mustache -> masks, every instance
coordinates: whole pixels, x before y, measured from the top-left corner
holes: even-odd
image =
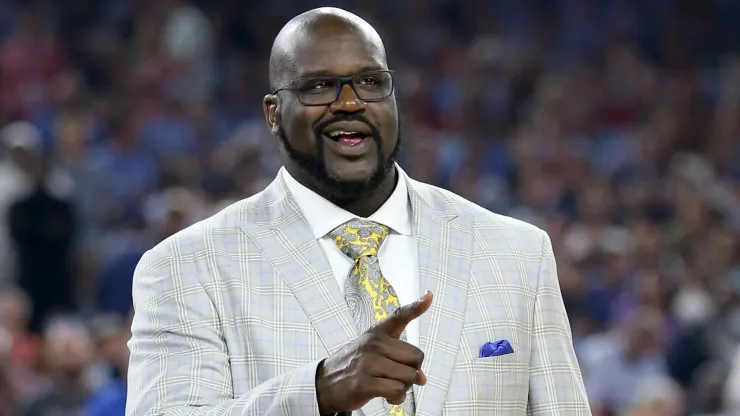
[[[380,140],[380,132],[378,128],[365,117],[361,114],[357,113],[351,114],[341,114],[326,120],[318,122],[313,126],[313,130],[317,137],[320,136],[325,129],[332,124],[343,121],[357,121],[367,125],[371,130],[373,139],[377,142]]]

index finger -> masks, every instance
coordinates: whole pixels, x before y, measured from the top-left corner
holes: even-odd
[[[408,323],[425,313],[429,308],[433,299],[433,295],[430,290],[426,290],[424,294],[421,298],[411,304],[405,305],[395,310],[391,315],[377,323],[371,330],[384,333],[396,339],[400,338]]]

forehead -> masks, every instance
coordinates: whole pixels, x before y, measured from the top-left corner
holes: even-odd
[[[294,53],[295,77],[300,78],[321,75],[349,75],[369,69],[388,69],[382,44],[379,40],[367,36],[361,33],[335,33],[317,32],[304,37],[295,45]]]

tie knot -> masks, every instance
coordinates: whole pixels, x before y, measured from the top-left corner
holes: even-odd
[[[329,234],[342,252],[348,256],[353,260],[366,256],[377,255],[381,245],[389,233],[389,228],[374,222],[358,219],[354,219],[343,224],[332,231]]]

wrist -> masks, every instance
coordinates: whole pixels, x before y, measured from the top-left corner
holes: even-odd
[[[324,381],[324,360],[322,360],[317,367],[315,379],[315,383],[316,395],[319,412],[321,416],[334,416],[338,413],[327,403],[326,402],[326,398],[329,396],[323,393],[325,390],[323,381]]]

